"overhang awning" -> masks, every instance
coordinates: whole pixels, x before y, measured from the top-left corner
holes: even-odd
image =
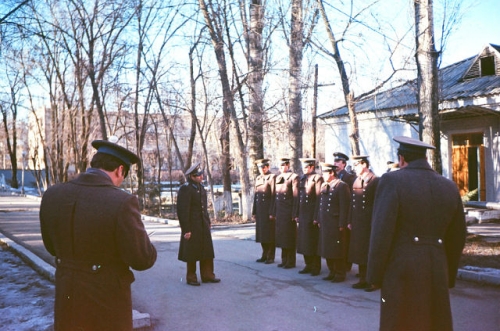
[[[441,110],[439,114],[442,121],[453,120],[467,118],[489,115],[500,116],[500,111],[496,111],[488,108],[477,106],[467,106],[463,107],[451,109]],[[389,117],[392,121],[409,123],[410,124],[414,124],[419,122],[419,113],[411,113],[409,114],[400,115]]]
[[[490,115],[496,116],[500,116],[500,112],[488,108],[477,106],[469,106],[458,108],[442,110],[440,112],[441,119],[445,121],[448,120],[452,120],[466,118],[481,116]]]

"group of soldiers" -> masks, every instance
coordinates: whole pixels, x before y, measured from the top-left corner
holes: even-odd
[[[371,226],[371,217],[378,178],[371,170],[368,155],[352,156],[355,175],[345,169],[349,158],[346,154],[338,152],[334,156],[334,163],[320,163],[322,175],[316,173],[316,160],[312,158],[301,158],[303,176],[290,171],[290,158],[279,158],[280,172],[278,176],[270,172],[270,159],[262,159],[255,161],[260,173],[255,182],[255,193],[252,213],[256,222],[256,241],[262,245],[262,255],[256,262],[274,264],[276,247],[281,248],[281,262],[277,266],[288,269],[296,267],[296,253],[303,254],[305,266],[299,273],[315,276],[320,274],[322,262],[321,258],[325,258],[329,273],[322,279],[336,283],[345,281],[347,272],[353,263],[358,265],[359,281],[351,287],[372,292],[376,287],[366,282],[366,275]]]

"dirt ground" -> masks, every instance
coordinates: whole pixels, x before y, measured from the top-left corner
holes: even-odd
[[[482,236],[472,234],[468,234],[467,237],[466,244],[461,256],[460,266],[473,266],[483,268],[491,268],[500,269],[500,243],[498,240],[492,241]]]
[[[53,284],[36,273],[32,268],[28,266],[16,255],[6,249],[0,248],[0,286],[1,290],[0,299],[0,325],[2,331],[53,331],[53,317],[54,293],[55,288]]]

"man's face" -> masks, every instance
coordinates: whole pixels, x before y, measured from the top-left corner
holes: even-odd
[[[367,164],[363,162],[359,161],[358,161],[354,163],[354,169],[355,171],[358,176],[364,173],[367,169]]]
[[[322,176],[324,180],[324,181],[329,182],[333,180],[334,178],[333,172],[325,171],[324,171],[322,175]]]
[[[265,166],[258,167],[260,175],[261,173],[262,175],[267,173],[269,169],[269,165],[265,165]]]
[[[281,164],[280,167],[280,171],[281,173],[285,173],[288,172],[290,167],[288,163],[284,163],[286,164]]]
[[[191,175],[191,177],[192,181],[199,184],[200,183],[203,181],[203,174],[199,174],[201,175]]]
[[[303,168],[303,173],[305,174],[309,174],[313,172],[314,168],[314,166],[312,165],[305,165]]]
[[[346,166],[346,162],[344,160],[340,159],[335,159],[334,161],[334,165],[337,166],[337,170],[340,171],[344,170],[345,166]]]

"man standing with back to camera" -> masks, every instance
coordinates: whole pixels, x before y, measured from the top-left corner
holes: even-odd
[[[461,254],[465,243],[466,229],[463,206],[456,184],[438,174],[431,168],[426,159],[426,150],[435,147],[415,139],[395,136],[394,140],[400,144],[398,151],[400,170],[384,174],[380,179],[377,187],[374,205],[368,263],[367,282],[381,287],[381,299],[380,330],[403,330],[407,331],[436,330],[445,331],[453,329],[448,288],[454,287]]]
[[[131,165],[139,162],[137,155],[110,141],[96,140],[91,145],[98,150],[91,160],[91,168],[73,180],[50,187],[44,194],[41,202],[40,213],[41,232],[45,247],[49,253],[56,257],[54,331],[75,330],[132,330],[133,325],[132,316],[131,284],[134,280],[134,274],[128,269],[145,270],[152,267],[156,260],[157,253],[148,236],[141,220],[138,200],[135,196],[123,191],[118,188],[127,176]]]
[[[200,267],[200,276],[202,283],[219,283],[220,279],[215,277],[213,259],[215,258],[211,233],[211,224],[207,207],[207,195],[205,189],[202,184],[203,178],[203,170],[200,169],[199,163],[196,163],[188,169],[185,174],[187,181],[179,189],[177,200],[177,214],[181,229],[181,236],[178,257],[179,260],[186,262],[187,266],[186,281],[188,285],[195,286],[201,286],[197,279],[196,268],[196,262],[199,261]]]

